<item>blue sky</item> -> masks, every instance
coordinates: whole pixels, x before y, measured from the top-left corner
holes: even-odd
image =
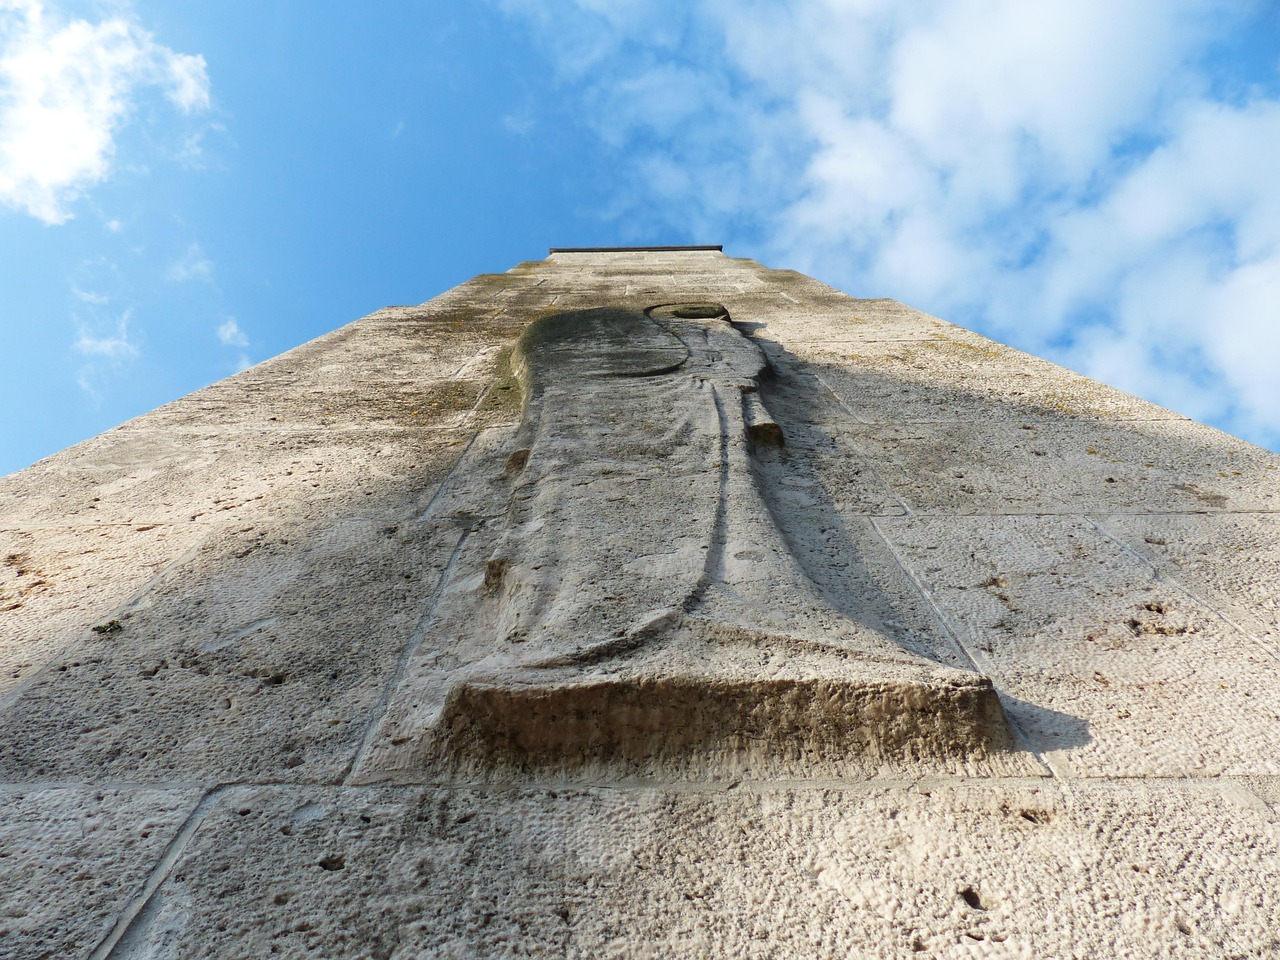
[[[0,381],[0,474],[14,469],[390,303],[418,303],[472,276],[543,256],[551,244],[725,243],[728,252],[806,271],[856,295],[894,297],[1280,450],[1280,9],[1275,3],[1180,0],[794,0],[790,4],[719,0],[504,0],[362,6],[264,0],[190,4],[0,0]]]

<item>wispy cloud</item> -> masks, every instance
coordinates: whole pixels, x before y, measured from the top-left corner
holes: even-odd
[[[0,0],[0,202],[52,225],[71,219],[71,203],[93,185],[107,178],[117,136],[142,88],[159,87],[179,110],[187,113],[208,108],[211,99],[204,58],[175,52],[155,42],[153,36],[122,15],[95,22],[66,17],[37,0]]]
[[[533,115],[528,111],[523,111],[516,113],[502,115],[501,122],[504,128],[510,133],[517,136],[527,136],[535,129],[537,122]]]
[[[78,287],[73,286],[72,291],[74,297],[83,303],[95,305],[105,305],[109,303],[110,299],[109,295],[95,291],[82,289]]]
[[[183,111],[188,113],[209,108],[211,102],[206,60],[200,55],[191,55],[175,53],[164,47],[152,47],[159,55],[159,64],[162,77],[166,86],[169,99]]]
[[[171,281],[178,282],[201,281],[208,282],[212,281],[214,264],[204,253],[199,243],[192,242],[183,256],[171,264],[167,272],[167,276]]]
[[[117,264],[109,258],[99,257],[81,261],[76,268],[70,291],[72,299],[71,320],[77,335],[70,345],[72,360],[78,367],[77,382],[88,398],[95,404],[102,402],[115,380],[138,360],[142,352],[133,309],[129,305],[128,287]]]
[[[83,356],[91,358],[101,358],[118,361],[136,358],[139,352],[137,345],[130,338],[129,327],[131,319],[131,311],[126,310],[117,319],[111,332],[105,333],[95,333],[82,323],[79,330],[79,335],[73,346],[74,350]]]
[[[749,246],[771,261],[808,270],[859,294],[896,296],[1272,445],[1280,442],[1280,225],[1280,50],[1265,77],[1234,76],[1230,45],[1275,11],[1260,2],[1057,0],[800,0],[786,5],[699,0],[676,11],[654,0],[607,5],[593,0],[503,0],[501,5],[539,34],[581,116],[616,153],[628,179],[617,215],[650,232]]]
[[[234,317],[227,317],[224,322],[217,327],[217,335],[220,342],[227,346],[243,348],[248,346],[248,337],[240,328]]]

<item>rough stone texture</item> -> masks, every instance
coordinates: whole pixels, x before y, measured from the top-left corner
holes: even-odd
[[[1224,783],[1195,783],[1174,789],[1155,783],[995,781],[740,786],[732,791],[675,791],[652,787],[514,790],[245,788],[223,794],[126,943],[124,955],[196,958],[232,956],[421,957],[528,956],[609,957],[936,957],[1276,956],[1280,892],[1258,878],[1273,875],[1280,852],[1280,825],[1267,805],[1245,790]]]
[[[33,786],[0,786],[0,927],[0,957],[13,958],[89,956],[138,897],[166,851],[204,792],[194,787],[168,788],[84,785],[65,787]]]
[[[563,253],[470,281],[421,306],[391,307],[0,480],[0,958],[379,957],[1280,957],[1280,512],[1280,457],[886,299],[856,300],[805,277],[712,252]]]

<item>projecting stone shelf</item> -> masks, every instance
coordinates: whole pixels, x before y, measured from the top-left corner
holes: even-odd
[[[936,769],[1001,771],[1006,774],[1034,772],[1026,762],[1018,763],[1003,711],[988,679],[855,682],[845,676],[755,679],[711,678],[702,673],[655,673],[624,678],[573,676],[550,683],[527,680],[459,683],[451,689],[424,767],[467,776],[613,776],[670,779],[840,779],[923,765]]]

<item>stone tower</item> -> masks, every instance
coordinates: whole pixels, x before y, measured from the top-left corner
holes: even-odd
[[[1280,457],[889,300],[854,299],[799,274],[726,257],[716,248],[566,251],[467,283],[421,306],[388,308],[0,481],[0,958],[377,957],[1280,957]]]

